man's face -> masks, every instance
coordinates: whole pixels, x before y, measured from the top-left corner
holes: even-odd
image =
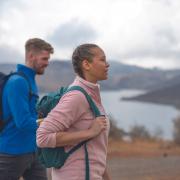
[[[50,54],[48,51],[42,50],[42,51],[35,53],[33,53],[32,58],[32,67],[36,72],[36,73],[40,75],[44,73],[45,69],[49,64]]]

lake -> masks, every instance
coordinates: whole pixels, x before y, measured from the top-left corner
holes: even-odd
[[[172,139],[173,129],[173,119],[177,117],[180,113],[179,111],[172,106],[167,105],[163,105],[133,101],[124,101],[120,99],[123,97],[129,97],[143,93],[143,91],[135,90],[122,90],[120,91],[102,91],[101,94],[102,102],[105,108],[107,113],[111,115],[116,120],[117,124],[118,127],[122,128],[127,131],[129,131],[132,126],[135,125],[141,125],[145,126],[150,133],[154,135],[155,134],[161,131],[162,131],[162,137],[165,139]]]

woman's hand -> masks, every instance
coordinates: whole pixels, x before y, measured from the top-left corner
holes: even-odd
[[[88,140],[95,137],[101,133],[101,132],[107,128],[107,121],[105,117],[103,116],[99,117],[97,117],[97,118],[93,120],[92,126],[88,129],[75,132],[60,132],[56,133],[56,146],[60,147],[63,146],[69,145],[73,145],[77,143],[81,142],[85,140]]]
[[[102,131],[107,129],[107,121],[105,117],[106,116],[100,116],[96,118],[93,123],[89,130],[91,131],[89,132],[91,132],[93,137],[95,137],[99,135]]]

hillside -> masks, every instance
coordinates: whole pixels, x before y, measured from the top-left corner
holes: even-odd
[[[165,86],[166,82],[173,79],[174,78],[178,75],[180,75],[180,70],[166,71],[161,70],[157,69],[149,69],[141,68],[136,66],[128,65],[120,63],[114,61],[110,61],[109,77],[108,80],[101,82],[101,89],[104,90],[127,89],[141,89],[150,91]],[[75,75],[73,70],[72,68],[71,61],[66,60],[54,60],[52,61],[51,61],[49,66],[46,70],[44,75],[42,76],[38,76],[37,79],[40,92],[45,92],[52,91],[56,89],[61,86],[66,86],[70,84],[73,80]],[[15,64],[1,64],[0,67],[0,72],[4,72],[7,73],[11,71],[15,70]],[[177,79],[173,81],[178,81],[178,79]]]
[[[160,89],[148,92],[148,93],[141,95],[129,98],[123,98],[123,100],[134,100],[146,102],[149,102],[162,104],[173,105],[177,108],[180,109],[180,83],[177,84]]]

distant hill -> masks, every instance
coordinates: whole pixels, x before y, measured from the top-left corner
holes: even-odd
[[[56,90],[58,87],[62,86],[66,86],[72,82],[74,78],[75,75],[73,71],[72,66],[70,61],[59,61],[53,60],[55,61],[51,61],[49,65],[45,71],[45,74],[42,76],[37,76],[37,80],[40,93],[41,92],[47,92]],[[0,72],[7,73],[14,71],[15,71],[16,67],[16,64],[0,64]]]
[[[175,70],[165,70],[155,69],[157,68],[151,69],[143,68],[136,66],[128,65],[112,61],[111,64],[109,72],[109,77],[107,81],[103,81],[102,84],[106,89],[139,89],[149,91],[156,89],[159,89],[166,86],[167,84],[172,83],[170,84],[176,83],[177,79],[174,78],[179,75],[180,75],[180,71],[179,69]]]
[[[49,66],[46,70],[44,75],[42,76],[38,76],[38,78],[37,78],[40,91],[44,92],[53,91],[62,86],[67,86],[71,83],[72,83],[75,76],[75,74],[74,72],[70,61],[52,61]]]
[[[172,105],[179,109],[180,109],[180,76],[177,77],[179,77],[178,82],[175,83],[175,81],[170,82],[168,86],[166,83],[166,86],[160,89],[154,90],[144,94],[137,96],[129,98],[123,98],[123,100],[134,100],[146,102],[149,102],[163,104]]]
[[[0,66],[0,72],[7,73],[8,73],[15,70],[16,66],[16,64],[12,64],[8,63],[9,64],[1,63]]]
[[[110,61],[109,76],[108,80],[100,82],[102,90],[129,89],[138,89],[145,90],[149,91],[157,89],[161,89],[162,87],[166,87],[167,82],[173,84],[179,82],[178,76],[180,76],[180,70],[165,71],[158,69],[148,69],[130,65],[119,63],[115,61]],[[72,65],[70,60],[55,60],[51,61],[49,66],[46,70],[44,76],[38,76],[37,79],[40,92],[46,92],[55,90],[61,86],[66,86],[70,84],[73,80],[75,75],[73,70]],[[0,64],[0,72],[8,73],[9,72],[15,70],[16,64]]]

